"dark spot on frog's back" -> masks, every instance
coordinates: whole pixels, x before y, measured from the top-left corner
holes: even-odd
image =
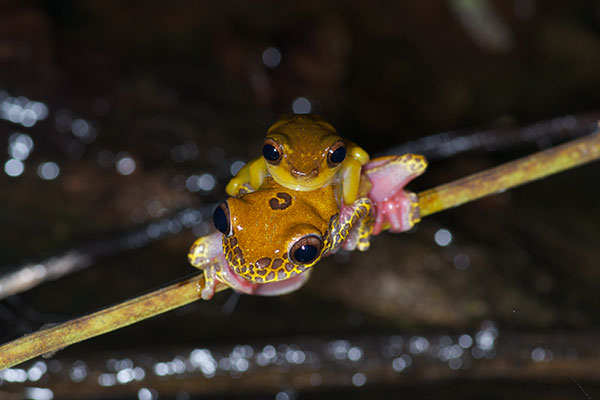
[[[278,193],[277,193],[276,197],[271,198],[269,201],[269,206],[274,210],[283,210],[289,207],[292,203],[292,198],[289,194],[282,192]]]

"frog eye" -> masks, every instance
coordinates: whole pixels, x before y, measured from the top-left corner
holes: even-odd
[[[230,235],[230,214],[228,206],[226,201],[224,201],[218,205],[213,214],[213,223],[217,230],[226,235]]]
[[[289,257],[294,263],[301,264],[308,264],[317,259],[321,252],[323,245],[323,241],[319,236],[313,235],[307,235],[295,242],[291,247],[289,251]]]
[[[343,141],[338,141],[332,145],[329,150],[328,157],[327,159],[329,167],[333,168],[340,164],[345,159],[347,154],[345,145]]]
[[[263,156],[267,162],[273,165],[277,165],[281,160],[282,156],[282,152],[278,143],[274,140],[268,137],[264,142],[263,149],[262,147]]]

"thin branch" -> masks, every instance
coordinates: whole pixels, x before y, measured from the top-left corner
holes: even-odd
[[[523,184],[534,181],[565,170],[580,166],[600,158],[600,131],[596,130],[595,133],[531,155],[466,177],[425,191],[418,194],[421,218],[440,211],[455,207],[491,194],[498,193]]]
[[[21,337],[0,347],[0,370],[20,363],[34,357],[59,350],[67,346],[132,324],[185,305],[200,299],[200,293],[204,285],[204,277],[199,273],[190,278],[103,310]],[[221,291],[229,288],[223,284],[219,284],[216,290]]]
[[[43,354],[55,351],[77,342],[106,333],[179,307],[199,299],[199,293],[204,285],[204,278],[197,275],[183,281],[95,313],[19,338],[0,347],[0,370],[9,367]],[[590,162],[600,157],[600,131],[596,133],[532,155],[423,192],[418,195],[422,217],[495,193],[571,168]],[[218,285],[218,292],[228,288],[224,285]]]

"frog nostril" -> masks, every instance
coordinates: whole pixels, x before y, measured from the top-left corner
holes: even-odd
[[[290,173],[295,177],[302,177],[306,176],[306,174],[302,172],[292,168],[291,170],[290,168]]]
[[[312,178],[318,175],[319,171],[319,167],[315,168],[309,172],[308,173],[300,171],[299,170],[295,168],[291,168],[290,171],[291,175],[295,177],[296,178]]]

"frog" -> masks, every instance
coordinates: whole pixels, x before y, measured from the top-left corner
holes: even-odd
[[[351,204],[339,209],[335,185],[323,186],[310,191],[293,190],[279,184],[274,178],[268,176],[257,191],[245,185],[238,196],[229,198],[216,207],[212,217],[216,231],[196,240],[189,251],[188,258],[191,265],[204,271],[205,285],[201,292],[202,299],[210,299],[214,294],[217,281],[222,282],[241,293],[268,296],[285,294],[296,290],[306,282],[314,265],[323,257],[334,253],[341,248],[365,251],[369,248],[373,221],[371,202],[367,197],[359,197]]]
[[[335,183],[339,191],[338,196],[346,204],[352,204],[358,196],[361,168],[370,158],[367,152],[350,140],[340,137],[333,126],[318,115],[310,114],[293,114],[283,116],[268,129],[262,148],[262,156],[252,160],[239,170],[226,186],[226,193],[231,196],[236,196],[249,185],[253,188],[260,188],[266,176],[270,176],[279,184],[294,191],[312,191]]]
[[[210,299],[214,294],[216,283],[221,281],[240,293],[268,296],[286,294],[297,290],[307,282],[313,267],[322,257],[333,254],[340,249],[365,251],[369,248],[371,238],[386,229],[395,232],[407,231],[420,221],[417,196],[403,188],[407,183],[424,172],[427,162],[423,156],[412,154],[376,158],[363,166],[359,186],[359,196],[351,206],[338,203],[333,186],[325,186],[310,192],[294,191],[280,185],[271,177],[267,177],[264,184],[256,192],[248,184],[242,185],[239,197],[232,197],[218,206],[213,214],[214,232],[195,241],[188,254],[189,263],[204,271],[206,284],[201,292],[201,298]],[[298,260],[303,254],[294,255],[297,249],[311,253]]]

